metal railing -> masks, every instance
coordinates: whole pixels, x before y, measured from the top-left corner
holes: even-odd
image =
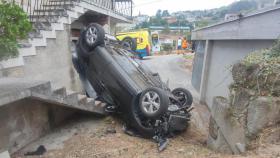
[[[59,12],[64,10],[66,5],[69,5],[68,1],[69,2],[73,1],[71,0],[9,0],[16,3],[21,6],[24,11],[26,12],[29,17],[31,22],[35,22],[39,20],[40,17],[52,16],[56,16],[60,15]]]
[[[50,19],[48,18],[53,18],[64,15],[65,14],[67,9],[68,9],[72,6],[74,6],[74,3],[82,1],[106,10],[109,10],[115,13],[130,19],[131,17],[132,19],[132,4],[133,4],[132,0],[7,0],[16,3],[21,6],[24,11],[28,14],[31,22],[36,22],[40,21],[41,18]]]
[[[113,11],[115,13],[130,19],[132,18],[132,11],[133,1],[131,0],[80,0],[82,1],[101,8]]]
[[[121,15],[126,17],[127,18],[132,19],[132,13],[133,5],[133,1],[131,0],[112,0],[114,1],[113,5],[114,3],[114,9],[113,7],[114,12]]]

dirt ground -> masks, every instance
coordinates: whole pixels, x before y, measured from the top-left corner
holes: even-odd
[[[169,139],[169,143],[167,149],[159,153],[157,149],[157,144],[151,140],[129,136],[124,133],[122,121],[115,117],[96,118],[86,114],[79,114],[77,117],[70,120],[65,125],[54,131],[47,136],[31,144],[17,153],[12,156],[14,157],[23,157],[24,153],[36,150],[37,146],[44,145],[48,151],[41,157],[52,158],[83,158],[94,157],[98,158],[111,157],[125,157],[129,158],[134,157],[198,157],[224,157],[225,155],[215,153],[206,148],[207,132],[206,124],[209,115],[199,115],[203,111],[208,112],[205,107],[198,105],[193,114],[197,118],[192,120],[191,125],[187,131],[173,138]],[[67,138],[60,140],[59,139],[67,134]],[[57,145],[58,141],[62,141],[60,145]],[[115,128],[116,133],[112,132]],[[93,124],[98,124],[97,126],[93,126]],[[196,125],[202,126],[200,128]]]
[[[173,138],[169,139],[168,147],[162,152],[158,152],[157,148],[157,144],[150,140],[126,135],[123,131],[123,126],[122,121],[115,117],[97,118],[89,114],[80,113],[74,118],[65,123],[65,125],[57,129],[46,136],[28,146],[12,156],[14,158],[24,157],[24,153],[35,150],[38,146],[43,145],[46,147],[47,151],[43,156],[28,156],[32,158],[40,157],[45,158],[109,158],[113,157],[128,158],[155,158],[157,157],[164,158],[236,158],[242,157],[269,158],[267,157],[279,158],[279,155],[275,154],[271,155],[270,150],[265,150],[265,147],[255,151],[250,152],[246,155],[240,156],[227,155],[213,152],[206,147],[207,135],[208,115],[201,115],[201,113],[207,113],[207,109],[201,105],[196,105],[196,110],[193,111],[194,118],[191,122],[189,129],[185,132]],[[272,147],[277,148],[277,146],[271,146],[268,147]],[[274,149],[276,152],[280,149]],[[258,154],[262,152],[262,156]]]

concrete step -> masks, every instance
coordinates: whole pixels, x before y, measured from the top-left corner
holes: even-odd
[[[36,55],[36,49],[32,44],[28,44],[31,46],[29,47],[27,47],[19,48],[19,52],[20,56],[24,57],[28,56],[32,56]]]
[[[31,22],[36,22],[41,20],[39,19],[47,19],[51,21],[53,19],[57,19],[58,20],[59,19],[61,15],[55,14],[51,15],[31,15],[29,16],[31,20]]]
[[[43,38],[43,37],[39,30],[34,30],[36,29],[32,30],[32,31],[28,33],[28,37],[32,39],[33,38]]]
[[[52,8],[41,10],[35,10],[35,12],[44,12],[42,13],[47,12],[63,12],[67,9],[64,9],[63,7],[61,8]]]
[[[65,8],[70,7],[74,7],[75,6],[74,3],[70,3],[66,4],[68,3],[61,5],[62,4],[57,4],[53,3],[55,4],[49,4],[43,5],[44,7],[49,8],[57,8],[64,7]]]
[[[62,16],[67,17],[68,16],[66,12],[67,11],[40,11],[42,12],[37,11],[35,12],[34,12],[33,16],[54,16],[52,15],[57,16]]]
[[[57,23],[51,23],[52,29],[55,31],[63,31],[64,29],[64,24],[59,22],[55,22]]]
[[[42,30],[40,31],[44,38],[51,39],[55,39],[56,38],[56,34],[55,30],[51,29],[53,30],[48,31],[46,30]]]
[[[108,104],[101,102],[97,102],[97,104],[95,100],[95,105],[93,106],[92,111],[98,113],[102,114],[106,114],[107,112],[106,113],[105,109],[107,105]]]
[[[86,95],[79,94],[78,97],[78,104],[81,105],[87,105],[88,102],[87,97]]]
[[[59,88],[54,90],[53,89],[52,96],[63,98],[65,98],[67,95],[66,88],[65,87],[61,87],[63,88]]]
[[[18,43],[19,48],[28,48],[32,47],[32,44],[29,43],[28,40],[27,41],[23,41],[19,42]]]
[[[79,93],[70,91],[67,91],[67,96],[66,94],[65,100],[67,103],[68,104],[74,106],[78,106],[78,97]]]
[[[22,57],[23,56],[18,56],[17,58],[13,58],[6,60],[4,60],[0,61],[0,63],[3,69],[4,67],[4,69],[7,68],[17,67],[24,66],[24,61]]]
[[[50,82],[46,82],[46,83],[41,84],[30,88],[31,94],[33,93],[47,96],[51,96],[52,95],[52,91],[51,84]]]
[[[34,46],[37,47],[35,46],[40,47],[46,47],[47,45],[47,43],[46,38],[32,38],[34,39],[29,39],[29,43],[31,43],[33,47]]]
[[[68,91],[63,87],[52,90],[51,83],[44,81],[31,81],[30,79],[18,78],[0,78],[0,106],[20,100],[26,98],[53,104],[53,105],[62,106],[67,108],[74,109],[91,112],[99,114],[106,114],[104,108],[106,104],[87,97],[86,95],[79,94],[78,92]]]

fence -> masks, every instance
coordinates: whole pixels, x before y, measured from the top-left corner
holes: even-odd
[[[25,12],[29,15],[30,19],[30,21],[34,22],[36,21],[42,16],[46,17],[51,16],[59,16],[59,12],[64,11],[75,4],[77,2],[81,2],[81,1],[98,7],[107,10],[109,10],[115,13],[130,19],[132,18],[132,7],[133,3],[132,0],[7,0],[18,4],[19,4]]]

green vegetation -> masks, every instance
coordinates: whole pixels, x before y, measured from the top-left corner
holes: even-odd
[[[177,26],[188,27],[193,28],[192,24],[183,17],[184,16],[178,17],[174,17],[174,18],[178,19],[176,21],[172,23],[168,23],[166,18],[169,17],[173,17],[167,10],[162,10],[164,11],[158,10],[155,16],[150,17],[150,20],[142,23],[137,26],[136,25],[136,29],[143,28],[149,28],[149,26],[164,26],[166,28],[165,31],[169,32],[169,26]]]
[[[164,51],[169,51],[173,50],[173,45],[171,44],[162,44],[161,47],[163,48],[160,48]]]
[[[235,81],[231,88],[234,89],[240,88],[240,87],[252,90],[258,96],[280,96],[280,40],[278,40],[272,48],[256,52],[250,54],[246,57],[237,65],[233,65],[233,77]]]
[[[14,3],[10,3],[3,0],[0,0],[0,60],[4,60],[12,57],[16,57],[18,54],[18,48],[17,39],[22,39],[26,37],[29,31],[31,31],[32,26],[28,20],[28,16],[27,15],[19,6]]]

